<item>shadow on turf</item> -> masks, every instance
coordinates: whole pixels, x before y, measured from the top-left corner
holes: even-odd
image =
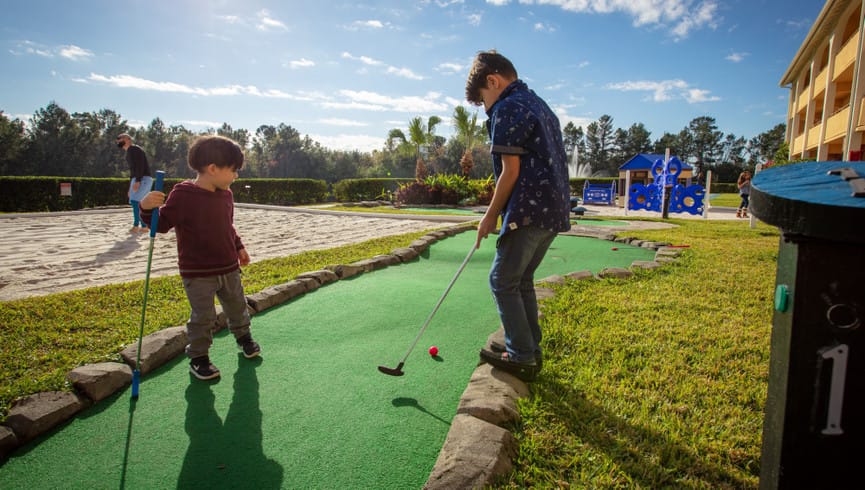
[[[284,468],[262,452],[262,414],[259,403],[259,384],[255,368],[262,363],[262,358],[246,359],[238,353],[238,367],[234,377],[232,401],[224,421],[220,419],[214,407],[215,397],[211,384],[191,380],[185,394],[187,402],[185,429],[189,437],[189,444],[178,479],[177,488],[243,488],[276,489],[281,488],[284,477]]]
[[[392,400],[393,406],[398,407],[413,407],[420,411],[449,426],[450,424],[448,421],[430,412],[425,408],[419,404],[417,400],[413,398],[403,397],[398,397]]]

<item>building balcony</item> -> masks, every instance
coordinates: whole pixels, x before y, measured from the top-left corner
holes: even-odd
[[[805,135],[803,134],[794,138],[793,143],[791,147],[791,154],[796,155],[801,154],[803,150],[804,146]]]
[[[826,124],[825,141],[829,141],[845,137],[847,130],[847,126],[850,114],[850,107],[848,106],[833,114],[827,121]]]
[[[844,72],[853,67],[856,59],[858,48],[859,37],[861,33],[857,32],[843,46],[836,56],[833,77],[833,81],[836,81]]]
[[[810,150],[814,149],[818,147],[820,142],[820,137],[821,125],[816,126],[811,128],[808,132],[808,140],[807,149]]]

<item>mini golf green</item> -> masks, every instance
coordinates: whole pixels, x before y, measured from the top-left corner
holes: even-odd
[[[417,260],[333,283],[253,317],[253,334],[263,347],[261,359],[243,359],[225,330],[216,337],[210,356],[223,375],[217,383],[191,379],[186,358],[178,358],[142,379],[139,401],[131,404],[128,389],[82,412],[70,422],[35,442],[18,449],[0,468],[0,481],[5,488],[420,488],[426,480],[442,446],[461,395],[478,361],[477,351],[499,324],[487,283],[495,240],[485,240],[454,286],[405,365],[403,377],[389,377],[377,371],[377,365],[396,366],[471,247],[476,235],[470,231],[435,243]],[[563,236],[557,237],[535,277],[539,278],[576,271],[629,266],[633,260],[651,260],[653,251],[610,242],[586,237]],[[426,351],[431,344],[440,347],[439,357],[433,359]]]

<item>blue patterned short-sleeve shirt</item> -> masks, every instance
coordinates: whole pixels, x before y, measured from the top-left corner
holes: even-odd
[[[520,170],[518,179],[503,214],[503,222],[500,235],[523,226],[534,226],[554,232],[570,230],[570,191],[568,179],[567,160],[558,119],[546,103],[532,91],[520,79],[508,85],[488,112],[487,126],[492,144],[491,150],[496,181],[500,177],[503,167],[501,155],[518,155],[520,159]]]

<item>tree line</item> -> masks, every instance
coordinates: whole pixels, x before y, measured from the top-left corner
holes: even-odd
[[[252,132],[225,124],[218,128],[195,132],[180,125],[167,125],[157,117],[145,127],[133,127],[117,112],[106,108],[95,112],[70,113],[53,102],[35,112],[29,123],[9,118],[0,111],[0,175],[117,177],[129,175],[123,152],[114,145],[117,134],[127,133],[144,149],[153,168],[164,170],[171,176],[181,178],[194,176],[186,164],[186,156],[191,140],[202,134],[217,134],[231,138],[245,148],[245,165],[239,176],[262,178],[311,178],[333,182],[350,178],[396,177],[406,178],[437,174],[460,174],[475,178],[488,178],[492,173],[492,164],[488,149],[488,137],[478,115],[459,105],[452,116],[455,133],[450,139],[437,135],[436,130],[442,119],[436,115],[428,118],[415,117],[408,122],[408,133],[398,129],[390,129],[382,149],[369,152],[332,150],[324,147],[288,124],[262,125]],[[697,173],[712,169],[721,181],[733,181],[740,171],[774,158],[784,141],[785,125],[780,124],[750,139],[719,131],[713,117],[697,117],[677,134],[667,133],[653,141],[649,132],[641,122],[626,129],[614,128],[612,116],[603,115],[585,128],[569,123],[562,130],[566,148],[573,163],[588,163],[594,176],[617,176],[619,166],[638,153],[663,153],[667,147],[683,161],[692,162]]]

